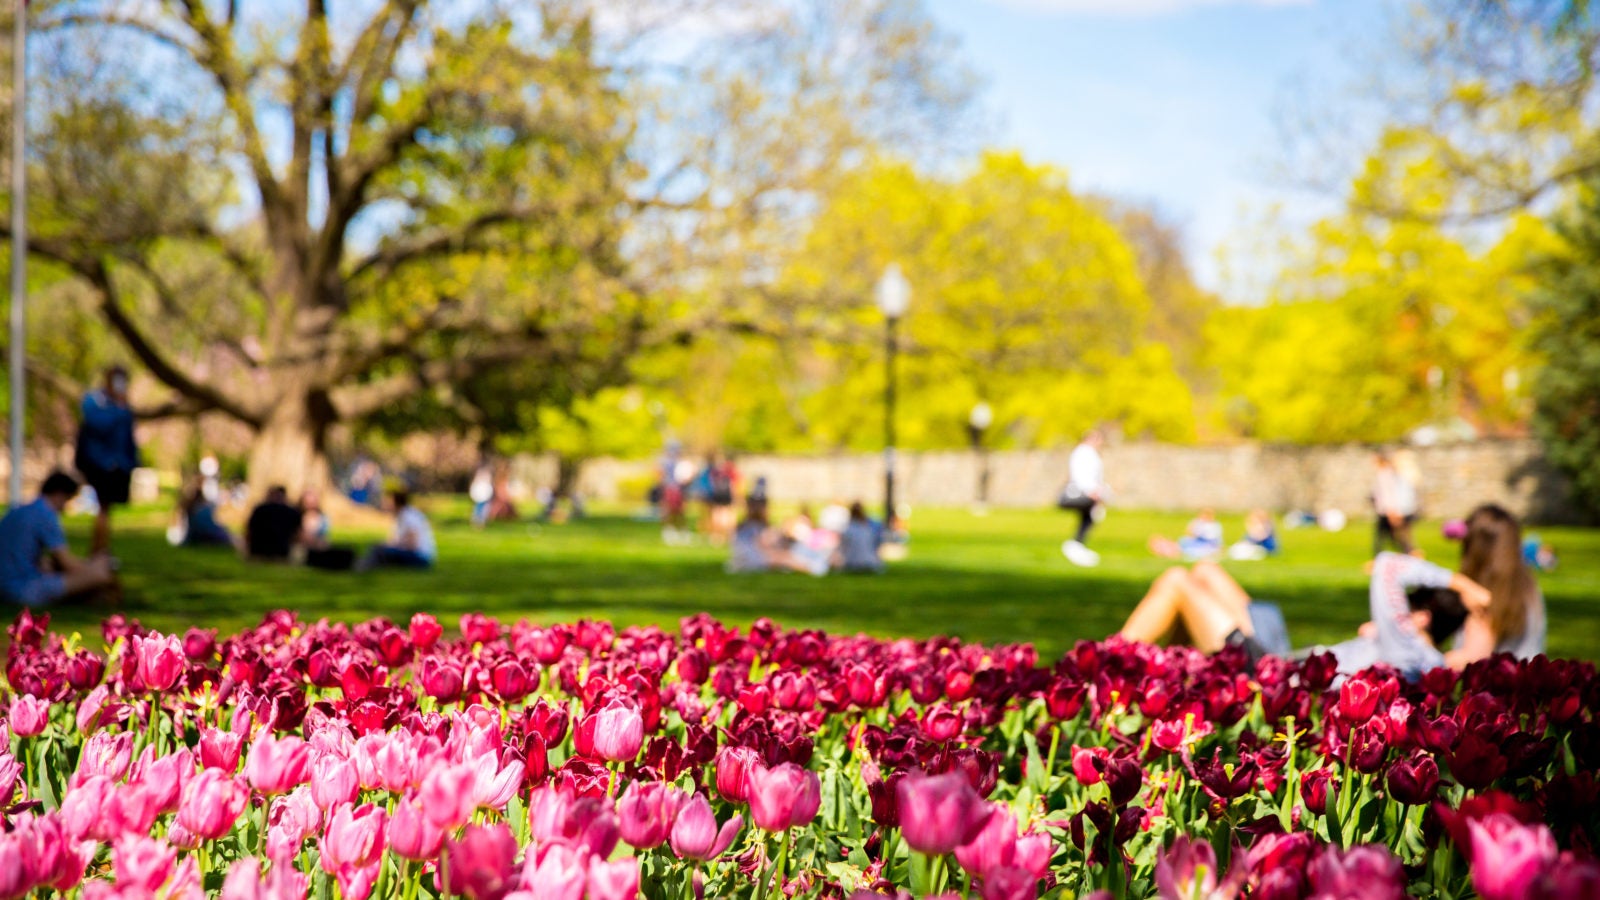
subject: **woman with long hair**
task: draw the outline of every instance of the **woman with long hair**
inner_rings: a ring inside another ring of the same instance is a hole
[[[1543,597],[1533,574],[1523,557],[1521,528],[1515,517],[1499,505],[1485,504],[1474,510],[1467,518],[1459,571],[1489,590],[1489,604],[1472,608],[1457,647],[1445,655],[1451,667],[1458,668],[1497,653],[1509,653],[1524,660],[1544,652],[1547,626]]]

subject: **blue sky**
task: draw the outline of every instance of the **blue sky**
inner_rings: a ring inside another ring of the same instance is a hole
[[[1020,148],[1031,160],[1064,166],[1076,187],[1154,203],[1186,229],[1190,258],[1203,284],[1214,289],[1239,288],[1221,279],[1216,252],[1239,230],[1275,206],[1289,223],[1304,223],[1331,209],[1331,198],[1295,190],[1282,179],[1278,112],[1303,93],[1330,96],[1359,81],[1365,53],[1389,40],[1387,13],[1398,0],[927,0],[934,19],[961,41],[964,58],[987,82],[983,100],[1002,125],[992,144]],[[1241,270],[1265,264],[1246,255],[1231,258]]]

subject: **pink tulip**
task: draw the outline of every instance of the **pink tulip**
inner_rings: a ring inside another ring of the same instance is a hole
[[[311,792],[313,800],[319,809],[327,811],[338,805],[352,802],[357,798],[360,786],[358,773],[355,764],[349,760],[330,755],[324,755],[315,758],[311,765]]]
[[[474,778],[471,798],[476,808],[496,810],[503,809],[520,788],[525,767],[521,760],[512,758],[501,764],[493,752],[487,752],[467,761],[466,765],[473,770]]]
[[[624,857],[609,863],[597,857],[590,857],[587,870],[587,884],[590,900],[636,900],[639,894],[640,878],[639,861],[637,857]]]
[[[759,767],[752,770],[749,777],[751,816],[756,827],[777,834],[791,827],[803,827],[812,821],[820,807],[820,780],[818,776],[792,763],[784,763],[770,769]]]
[[[202,766],[221,770],[230,775],[237,771],[242,749],[243,735],[238,733],[207,728],[200,731],[199,754]]]
[[[982,900],[1036,900],[1039,877],[1029,871],[1009,866],[1000,866],[990,870],[984,877],[981,884],[980,893]]]
[[[1556,861],[1559,852],[1552,833],[1543,825],[1524,825],[1511,816],[1501,813],[1492,813],[1480,819],[1467,821],[1471,836],[1473,883],[1483,900],[1509,900],[1529,896],[1532,886],[1542,873]]]
[[[414,861],[430,860],[438,856],[445,836],[442,828],[432,822],[415,799],[405,799],[397,805],[388,827],[388,841],[390,848],[397,856]]]
[[[339,885],[341,897],[345,900],[366,900],[370,896],[381,870],[381,862],[376,861],[364,866],[347,866],[334,873]]]
[[[587,854],[561,844],[552,844],[528,855],[520,885],[525,890],[540,900],[582,900],[587,884]]]
[[[542,851],[547,844],[560,844],[608,858],[620,838],[618,822],[609,805],[591,797],[578,798],[567,787],[543,787],[533,793],[529,810],[532,845]]]
[[[452,830],[466,823],[476,806],[473,794],[476,784],[476,773],[468,766],[443,766],[432,770],[424,777],[419,792],[419,796],[425,815],[438,827]]]
[[[304,900],[310,879],[291,866],[275,864],[264,880],[261,875],[259,860],[253,857],[246,857],[235,862],[229,871],[221,892],[221,900]]]
[[[22,766],[8,750],[0,746],[0,807],[9,807],[10,803],[22,774]]]
[[[447,861],[447,893],[463,895],[473,900],[500,900],[514,884],[513,865],[517,850],[516,842],[508,827],[501,823],[488,826],[468,825],[459,840],[447,841],[443,856]]]
[[[194,774],[195,764],[193,753],[185,748],[154,760],[144,767],[137,780],[151,791],[152,800],[161,814],[177,810],[183,784]]]
[[[1158,896],[1164,900],[1231,900],[1238,895],[1248,874],[1244,867],[1236,864],[1224,878],[1219,871],[1215,851],[1209,843],[1180,834],[1169,849],[1159,857],[1155,871]]]
[[[109,732],[97,732],[85,741],[79,755],[77,769],[72,780],[76,782],[94,775],[102,775],[114,780],[119,780],[128,772],[132,759],[132,734],[127,732],[113,734]]]
[[[153,692],[163,692],[171,689],[186,669],[187,663],[181,640],[173,636],[153,633],[133,638],[133,646],[138,666],[138,674],[146,689]]]
[[[902,835],[913,850],[932,856],[947,854],[977,837],[988,821],[992,808],[979,796],[963,772],[953,772],[931,777],[913,770],[897,786],[897,801]]]
[[[177,822],[201,840],[216,840],[228,832],[242,812],[248,800],[248,792],[232,777],[217,769],[208,768],[191,778],[184,788],[177,815]]]
[[[973,839],[955,850],[956,859],[965,871],[987,880],[990,872],[1001,867],[1015,868],[1032,874],[1035,881],[1044,877],[1048,870],[1052,848],[1049,836],[1040,834],[1019,835],[1015,818],[1008,807],[1000,806],[989,817],[986,824]]]
[[[131,835],[140,836],[148,834],[161,811],[157,804],[161,799],[154,790],[138,783],[117,785],[109,794],[101,810],[104,830],[110,835]]]
[[[617,812],[620,834],[623,841],[639,850],[653,849],[666,841],[680,809],[687,798],[683,792],[660,782],[634,782],[626,790],[618,803]]]
[[[26,695],[17,695],[12,698],[9,709],[9,725],[15,736],[23,738],[32,737],[42,733],[49,724],[49,713],[51,705],[49,701]]]
[[[733,842],[743,824],[742,817],[735,814],[719,830],[713,813],[704,795],[696,793],[681,810],[671,829],[670,842],[673,850],[680,858],[707,861],[715,859],[723,854]]]
[[[593,714],[593,750],[603,759],[614,762],[631,761],[637,757],[643,741],[643,718],[637,710],[617,702]]]
[[[1354,898],[1361,900],[1402,900],[1406,895],[1405,886],[1406,878],[1400,862],[1386,847],[1375,845],[1359,845],[1343,851],[1328,846],[1306,869],[1313,897]]]
[[[330,816],[325,833],[319,843],[322,867],[331,874],[338,874],[341,870],[365,868],[374,864],[381,856],[385,847],[384,834],[387,816],[383,809],[370,803],[355,807],[347,803],[335,809]]]
[[[116,787],[111,779],[103,775],[92,775],[76,786],[70,787],[62,800],[59,818],[67,836],[75,840],[90,838],[101,841],[109,841],[116,837],[115,832],[106,830],[109,823],[104,813],[104,809]]]
[[[273,801],[269,813],[269,825],[267,837],[267,856],[273,860],[287,860],[299,853],[305,841],[322,829],[322,812],[312,798],[310,788],[303,785]]]
[[[126,836],[116,840],[112,854],[118,886],[132,886],[147,891],[154,892],[165,884],[173,874],[177,852],[163,841],[143,836]]]
[[[309,748],[301,738],[293,736],[278,738],[270,734],[263,734],[253,743],[246,762],[245,773],[252,787],[267,796],[285,793],[308,780],[310,765]]]
[[[9,900],[22,897],[30,892],[37,882],[28,847],[28,835],[18,832],[6,833],[0,832],[0,897]]]

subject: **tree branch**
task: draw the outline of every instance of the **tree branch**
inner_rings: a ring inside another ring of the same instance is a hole
[[[480,214],[458,227],[408,241],[396,241],[378,249],[357,263],[350,271],[347,280],[352,281],[369,272],[379,271],[381,275],[390,275],[407,263],[457,253],[488,249],[488,245],[475,242],[483,232],[495,226],[533,218],[544,211],[535,207],[507,207]]]

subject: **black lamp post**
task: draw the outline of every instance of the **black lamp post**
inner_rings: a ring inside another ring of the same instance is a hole
[[[993,412],[988,403],[980,401],[972,409],[969,415],[968,426],[972,449],[978,458],[979,470],[977,492],[977,506],[980,511],[986,509],[990,476],[990,470],[987,449],[983,440],[986,431],[993,423]]]
[[[891,263],[878,281],[876,289],[876,303],[885,316],[886,328],[885,442],[885,500],[884,527],[888,527],[895,514],[895,493],[896,443],[895,428],[897,332],[897,324],[909,307],[911,288],[897,264]]]

